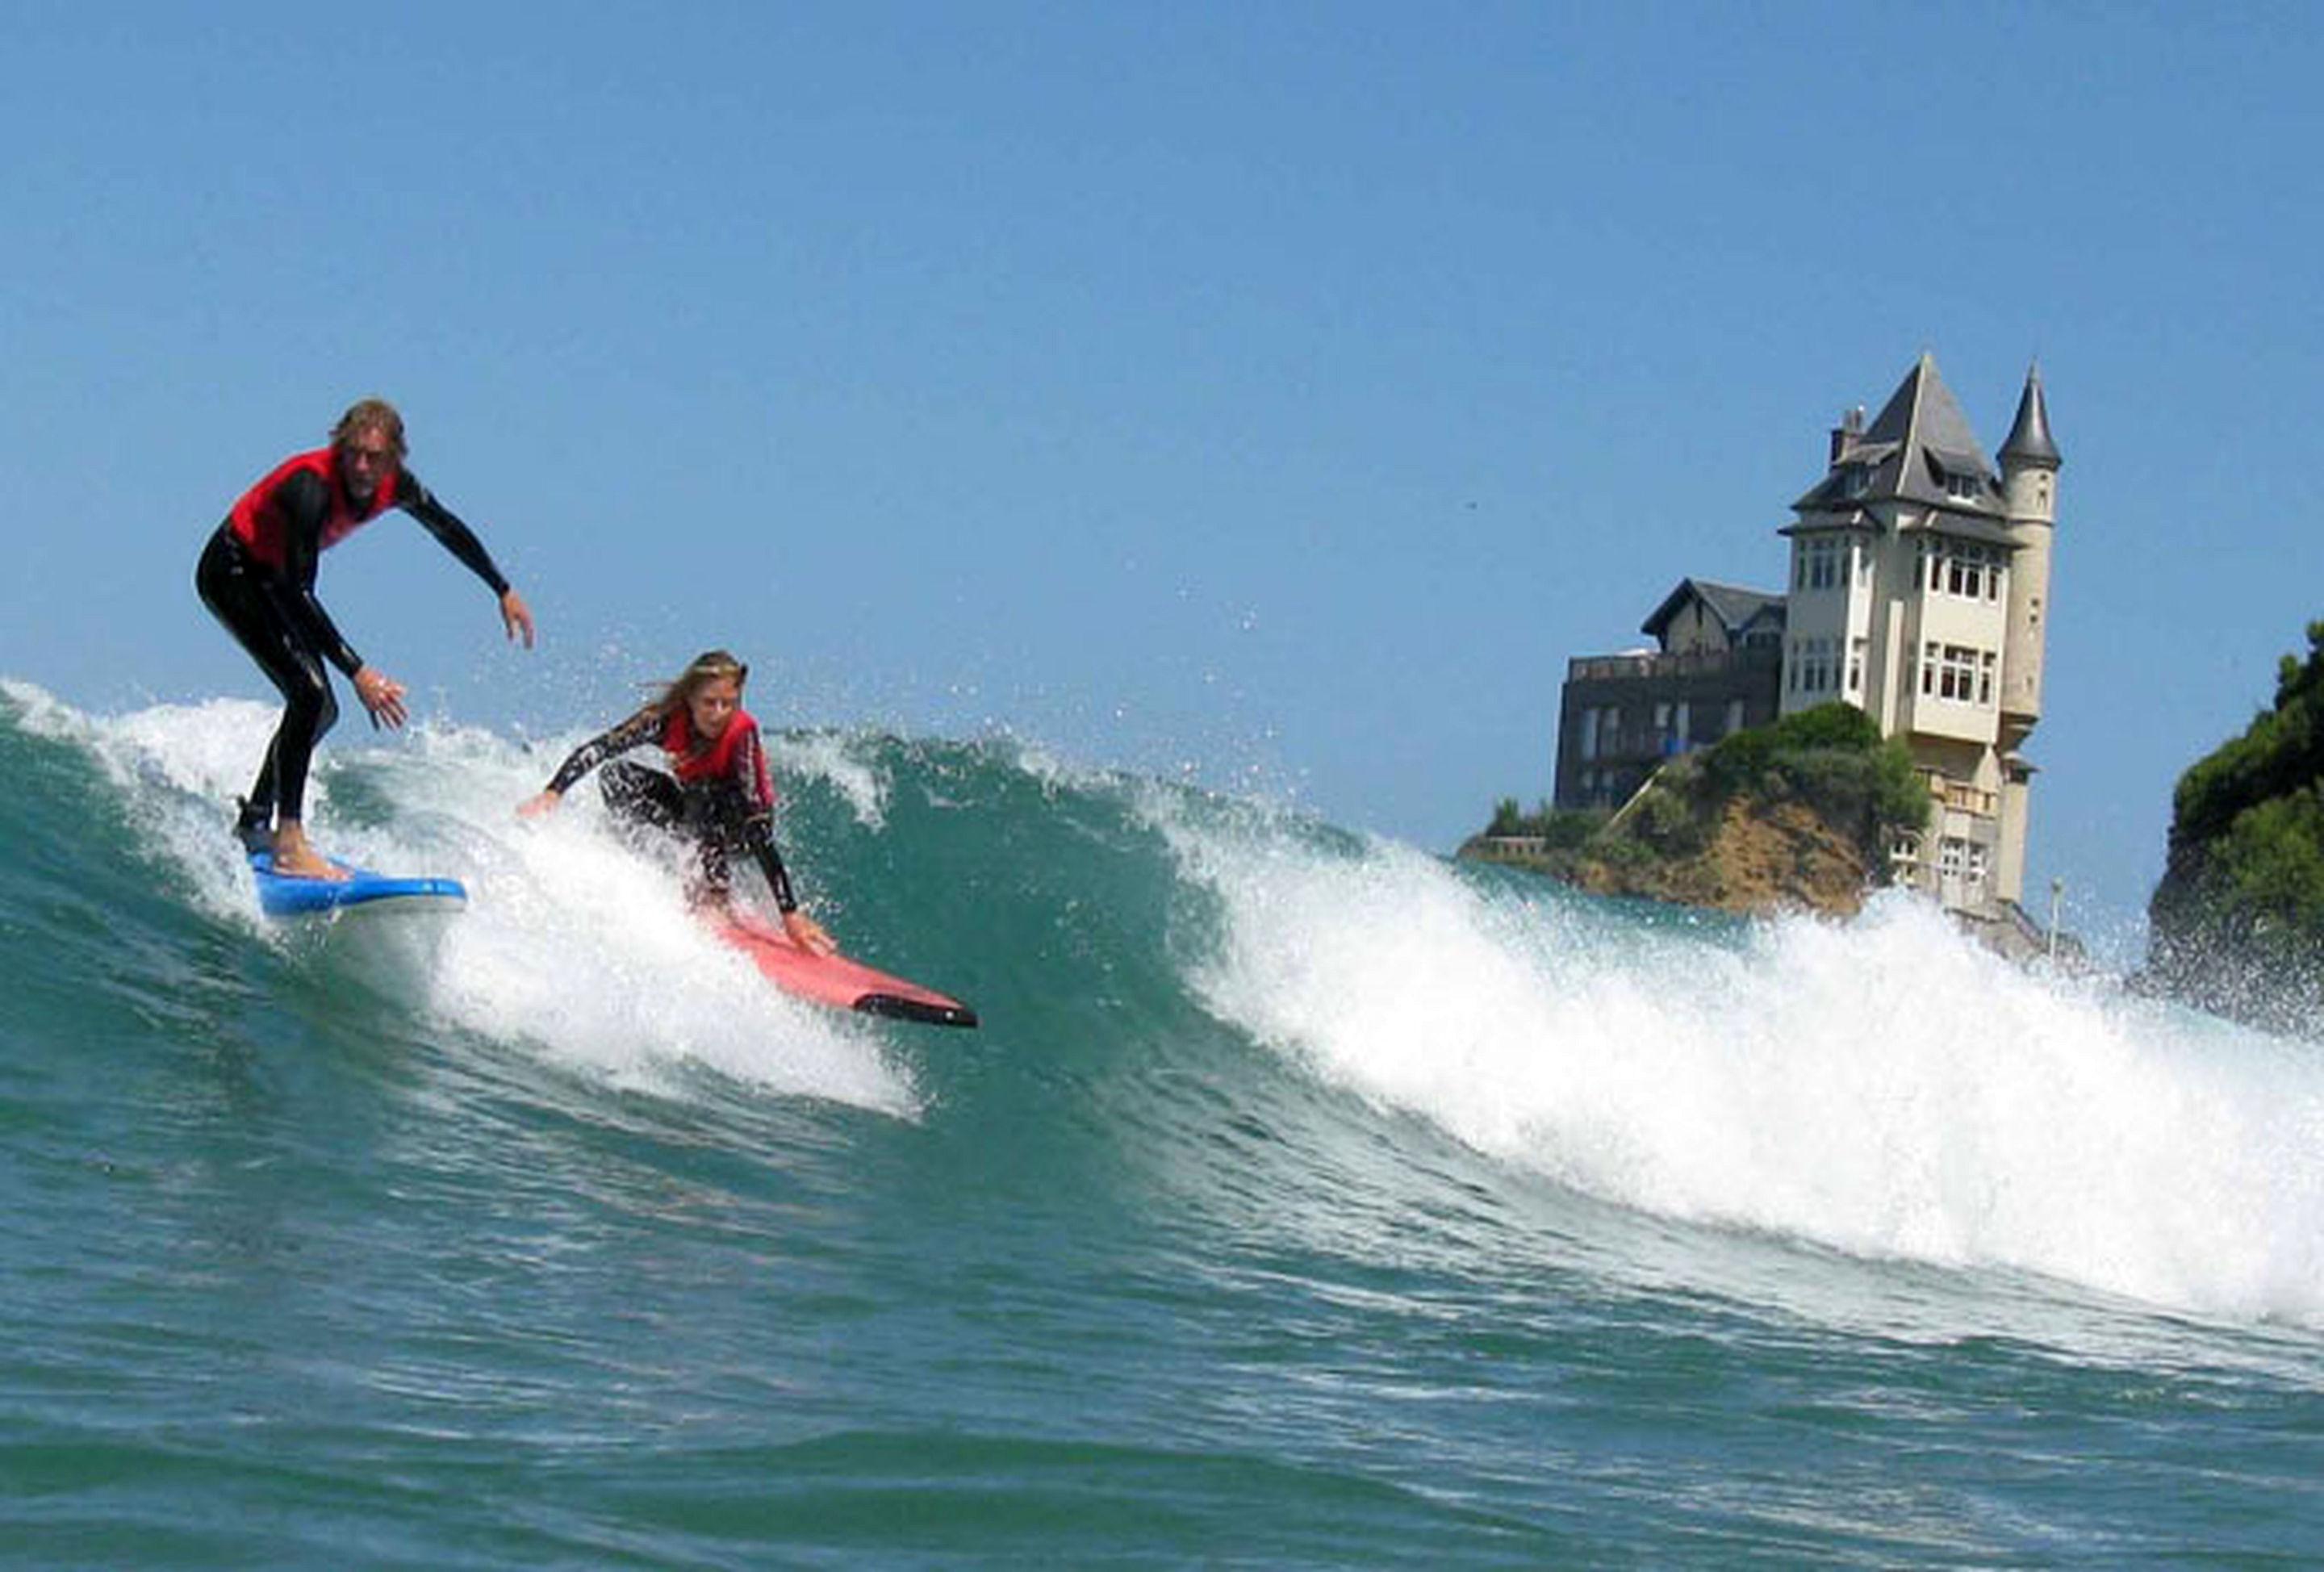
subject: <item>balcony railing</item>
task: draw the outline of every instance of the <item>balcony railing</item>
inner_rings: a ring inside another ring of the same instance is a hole
[[[1998,809],[1998,794],[1950,780],[1932,772],[1923,774],[1932,795],[1947,809],[1986,818],[1997,817]]]
[[[1739,669],[1773,667],[1780,663],[1781,651],[1770,648],[1747,648],[1738,650],[1667,652],[1647,651],[1569,658],[1567,680],[1631,680],[1711,674]]]

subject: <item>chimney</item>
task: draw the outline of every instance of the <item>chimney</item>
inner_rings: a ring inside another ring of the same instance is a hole
[[[1845,412],[1840,424],[1831,431],[1830,462],[1833,467],[1840,464],[1862,435],[1866,411],[1864,406],[1858,405]]]

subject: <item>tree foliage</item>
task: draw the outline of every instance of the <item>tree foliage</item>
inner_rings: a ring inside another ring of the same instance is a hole
[[[1552,871],[1566,871],[1579,859],[1628,865],[1654,857],[1691,857],[1708,846],[1727,804],[1737,797],[1801,801],[1857,844],[1865,866],[1886,873],[1887,846],[1898,831],[1924,828],[1932,800],[1902,740],[1881,738],[1876,723],[1854,706],[1833,702],[1731,734],[1709,749],[1672,761],[1637,800],[1612,818],[1601,812],[1559,812],[1545,804],[1532,816],[1520,813],[1515,798],[1499,800],[1487,834],[1541,837]]]
[[[1803,801],[1857,837],[1872,866],[1885,865],[1885,847],[1896,833],[1924,828],[1932,800],[1902,740],[1881,738],[1877,723],[1856,707],[1834,701],[1782,717],[1771,726],[1739,731],[1723,739],[1700,759],[1698,792],[1712,806],[1743,792],[1793,798]]]
[[[2312,1023],[2324,1006],[2324,620],[2308,624],[2309,655],[2282,658],[2273,707],[2256,715],[2246,729],[2186,770],[2175,789],[2166,873],[2150,901],[2150,975],[2171,992],[2226,1013],[2273,1024]]]

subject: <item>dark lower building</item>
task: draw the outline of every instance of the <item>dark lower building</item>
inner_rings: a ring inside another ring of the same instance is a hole
[[[1691,579],[1683,580],[1641,628],[1658,641],[1659,648],[1572,659],[1562,691],[1553,806],[1561,809],[1615,808],[1626,801],[1666,758],[1713,743],[1737,730],[1771,723],[1780,710],[1784,609],[1784,596]]]

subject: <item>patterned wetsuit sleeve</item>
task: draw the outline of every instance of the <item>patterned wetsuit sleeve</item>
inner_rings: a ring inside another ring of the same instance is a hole
[[[764,811],[752,813],[744,823],[745,841],[767,881],[779,911],[788,913],[796,911],[798,904],[785,865],[772,838],[770,815]]]
[[[562,763],[545,789],[560,795],[601,763],[653,739],[660,720],[650,709],[643,710],[582,744]]]
[[[731,765],[733,783],[755,812],[770,813],[775,800],[770,776],[759,730],[754,722],[737,741]]]
[[[314,588],[324,527],[329,513],[327,481],[303,470],[288,478],[277,495],[286,522],[284,576],[289,592],[290,610],[311,645],[352,679],[364,665],[315,596]]]
[[[754,725],[738,742],[732,763],[732,782],[745,801],[744,839],[767,881],[781,912],[795,911],[798,904],[787,871],[772,836],[771,817],[774,797],[770,773],[759,732]]]
[[[420,522],[427,531],[489,586],[496,595],[505,595],[511,587],[475,532],[432,495],[408,469],[399,471],[394,504]]]

